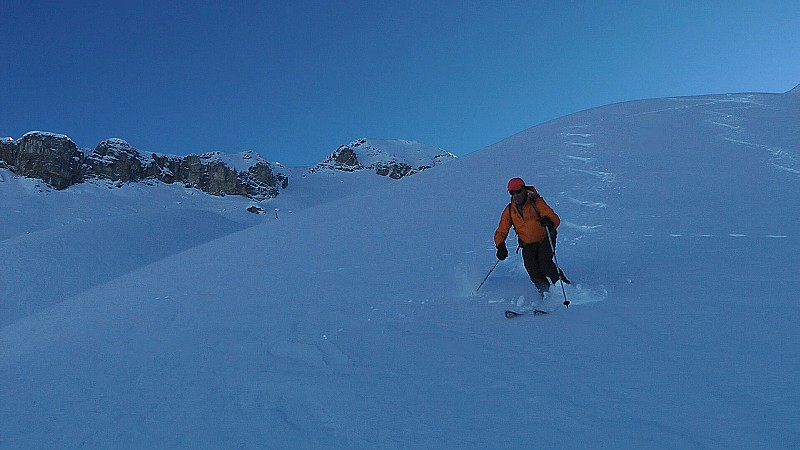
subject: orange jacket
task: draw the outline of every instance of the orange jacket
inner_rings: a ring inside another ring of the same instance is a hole
[[[522,213],[520,215],[517,205],[512,202],[506,207],[501,215],[500,222],[494,236],[494,241],[496,246],[505,241],[513,224],[519,238],[524,245],[536,243],[544,241],[547,236],[547,232],[538,220],[545,215],[550,218],[557,228],[560,223],[560,218],[546,202],[537,194],[535,189],[530,186],[526,186],[528,192],[528,200],[523,204]]]

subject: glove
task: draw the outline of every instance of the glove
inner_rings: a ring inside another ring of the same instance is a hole
[[[553,221],[548,217],[544,216],[539,219],[539,220],[542,226],[552,229],[554,229],[555,225]]]
[[[496,255],[499,261],[505,260],[508,256],[508,250],[505,244],[505,242],[503,242],[497,247],[497,251]]]

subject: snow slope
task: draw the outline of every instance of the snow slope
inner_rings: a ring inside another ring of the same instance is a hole
[[[800,401],[797,305],[800,224],[796,204],[800,175],[798,156],[800,99],[791,94],[740,94],[636,101],[589,110],[546,123],[428,172],[325,198],[309,178],[310,197],[284,198],[293,212],[238,229],[200,220],[191,230],[206,235],[182,251],[163,252],[147,245],[153,261],[122,273],[108,273],[90,287],[4,324],[0,330],[0,447],[250,447],[289,448],[653,448],[796,448],[800,443]],[[533,289],[517,256],[499,264],[478,295],[473,292],[495,261],[491,237],[508,197],[503,188],[511,176],[520,176],[535,186],[562,217],[557,257],[567,273],[579,286],[566,290],[574,306],[566,310],[558,289],[540,306],[554,311],[549,316],[504,319],[504,308],[529,309]],[[33,285],[37,274],[15,273],[17,285]],[[6,248],[1,249],[8,268],[21,256]],[[91,252],[73,251],[72,258],[88,266]],[[221,237],[203,243],[215,230]]]

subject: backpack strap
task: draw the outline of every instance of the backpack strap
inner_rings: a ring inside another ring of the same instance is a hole
[[[537,194],[534,194],[534,196],[529,196],[529,200],[535,212],[540,219],[542,216],[536,205],[536,199],[541,198],[541,196]]]

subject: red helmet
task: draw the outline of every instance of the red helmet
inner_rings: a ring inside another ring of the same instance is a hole
[[[514,191],[522,189],[525,187],[525,182],[520,178],[516,177],[509,180],[507,189],[509,190],[507,191]]]

